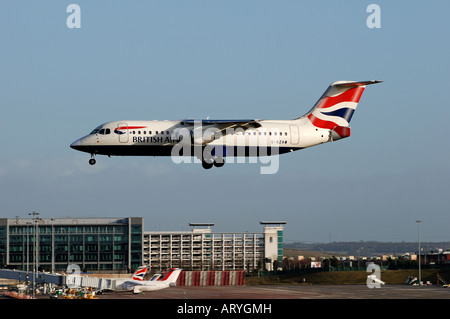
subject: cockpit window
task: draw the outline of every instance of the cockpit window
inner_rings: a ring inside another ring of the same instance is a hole
[[[103,129],[104,128],[100,129],[98,133],[102,135],[106,135],[110,134],[110,130],[109,128]]]
[[[100,126],[96,128],[90,133],[91,135],[96,134],[107,135],[111,133],[109,132],[111,132],[109,128],[101,128],[101,126]]]
[[[101,128],[101,126],[100,126],[96,128],[89,134],[93,135],[91,134],[97,134]]]

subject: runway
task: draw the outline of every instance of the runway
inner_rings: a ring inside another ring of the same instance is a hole
[[[364,314],[365,318],[377,317],[389,314],[389,316],[404,315],[405,309],[412,309],[418,307],[425,309],[437,309],[446,306],[450,297],[450,289],[434,286],[385,285],[380,288],[369,288],[365,285],[257,285],[253,286],[243,286],[171,287],[162,290],[138,294],[128,293],[115,293],[111,292],[96,296],[100,299],[106,299],[111,305],[120,306],[121,304],[139,307],[145,306],[154,309],[164,309],[166,314],[177,318],[181,318],[186,316],[195,318],[208,317],[222,318],[226,317],[253,316],[258,318],[288,316],[301,313],[306,315],[312,308],[317,316],[324,313],[335,314]],[[98,304],[94,300],[92,305]]]
[[[277,300],[308,299],[450,299],[450,289],[436,286],[427,286],[391,285],[384,285],[379,288],[369,288],[365,285],[257,285],[253,286],[241,286],[171,287],[162,290],[138,294],[134,294],[130,292],[120,292],[122,293],[108,292],[96,297],[100,299],[169,299],[173,300],[224,299],[231,299],[235,300],[244,299],[268,299]]]
[[[408,314],[414,313],[415,309],[445,309],[450,298],[450,289],[434,286],[385,285],[380,288],[369,288],[365,285],[256,285],[252,286],[207,286],[171,287],[162,290],[135,294],[131,292],[107,292],[95,296],[95,300],[56,300],[41,296],[35,306],[21,308],[21,312],[30,311],[30,315],[40,312],[45,312],[53,307],[62,311],[74,311],[78,305],[82,306],[83,313],[92,316],[116,316],[125,310],[129,316],[136,311],[146,314],[162,314],[169,317],[180,318],[186,317],[199,318],[205,317],[212,318],[236,318],[240,316],[261,318],[266,317],[275,318],[284,315],[289,316],[293,314],[308,314],[314,309],[314,315],[329,314],[363,314],[365,318],[379,317],[387,314],[392,316],[405,314],[405,308]],[[2,304],[3,308],[19,309],[24,300],[9,300]]]

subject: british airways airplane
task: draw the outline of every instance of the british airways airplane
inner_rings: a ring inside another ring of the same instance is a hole
[[[89,134],[77,140],[69,146],[73,149],[91,154],[90,164],[95,165],[95,155],[122,156],[152,156],[195,157],[201,161],[203,168],[220,167],[224,165],[224,157],[247,157],[270,156],[287,153],[317,145],[338,140],[349,137],[351,133],[349,125],[351,119],[366,86],[382,81],[371,81],[338,81],[331,84],[309,112],[298,118],[290,120],[264,120],[252,119],[230,120],[196,120],[190,119],[171,121],[117,121],[104,123],[96,128]]]
[[[179,276],[182,270],[181,268],[172,268],[165,274],[160,278],[156,279],[144,280],[141,278],[135,279],[134,277],[132,280],[118,281],[116,279],[116,284],[113,290],[118,291],[132,291],[136,294],[146,291],[152,291],[164,289],[176,284]],[[145,268],[145,273],[147,270]]]

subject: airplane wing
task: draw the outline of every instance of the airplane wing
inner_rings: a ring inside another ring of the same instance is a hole
[[[249,128],[256,128],[262,126],[257,119],[232,120],[216,120],[212,119],[200,120],[189,119],[184,121],[188,125],[193,125],[191,126],[197,125],[201,123],[202,126],[212,126],[217,128],[222,132],[229,128],[240,127],[245,130]]]
[[[227,129],[236,128],[241,128],[244,130],[251,128],[261,127],[260,120],[255,119],[233,120],[223,120],[205,119],[201,120],[193,119],[186,119],[181,122],[188,127],[192,127],[191,134],[192,135],[194,131],[201,128],[203,132],[203,130],[210,128],[214,128],[218,130],[222,135],[226,135],[233,132],[231,131],[233,130],[227,131]],[[174,137],[175,141],[178,137],[177,133],[175,133]],[[172,142],[163,145],[171,145],[174,143]],[[204,143],[206,144],[212,141],[213,139]]]

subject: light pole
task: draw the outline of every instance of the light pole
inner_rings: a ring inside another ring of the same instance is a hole
[[[54,248],[54,224],[55,218],[51,218],[52,226],[51,233],[52,231],[52,241],[51,246],[52,244],[51,251],[52,249],[51,264],[51,272],[53,275],[54,271],[55,264]]]
[[[31,213],[28,214],[34,216],[33,219],[33,220],[35,223],[35,240],[34,244],[35,248],[34,265],[33,274],[33,290],[32,294],[33,296],[33,300],[35,297],[35,275],[37,279],[37,277],[36,270],[37,272],[38,262],[37,260],[38,256],[38,251],[37,253],[38,246],[37,242],[38,238],[37,232],[38,228],[38,219],[40,219],[36,216],[40,214],[34,211]]]
[[[421,220],[416,220],[416,221],[418,225],[418,253],[419,273],[419,285],[421,285],[421,259],[420,252],[421,254],[420,247],[420,226]]]
[[[26,256],[26,266],[27,274],[29,271],[29,258],[30,260],[29,251],[29,234],[30,236],[29,226],[33,224],[29,222],[26,222]]]

